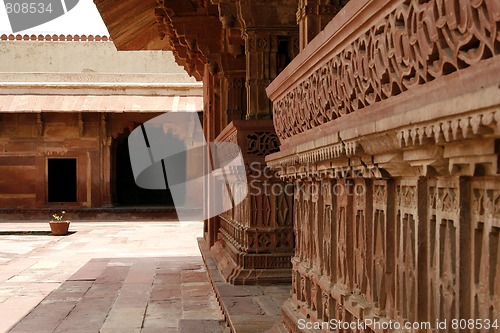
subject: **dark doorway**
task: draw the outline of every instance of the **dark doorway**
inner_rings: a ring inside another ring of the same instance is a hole
[[[76,158],[53,158],[48,160],[48,202],[77,202],[77,169]]]
[[[115,174],[113,178],[114,182],[113,200],[115,206],[137,206],[174,207],[174,203],[171,195],[170,190],[152,190],[142,188],[136,185],[131,165],[128,144],[128,131],[116,139],[113,146],[114,150],[114,170]]]

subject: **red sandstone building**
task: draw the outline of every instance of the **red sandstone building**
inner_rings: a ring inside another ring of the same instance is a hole
[[[203,84],[203,123],[207,140],[238,143],[243,150],[249,179],[256,179],[263,188],[266,181],[279,186],[293,185],[294,192],[254,193],[232,210],[205,221],[205,240],[223,277],[232,284],[270,284],[291,281],[291,295],[282,307],[281,319],[272,329],[277,332],[310,332],[301,322],[355,321],[368,319],[406,323],[461,319],[500,320],[500,187],[498,167],[500,84],[500,6],[497,1],[417,0],[378,1],[258,0],[169,0],[95,1],[118,50],[172,50],[178,64]],[[278,177],[263,176],[265,167],[278,171]],[[380,331],[373,324],[363,331]],[[449,327],[449,331],[461,332],[465,329]],[[484,327],[476,332],[494,332]]]
[[[0,42],[0,214],[3,217],[47,218],[55,210],[65,209],[75,217],[94,216],[100,213],[112,214],[117,212],[142,214],[165,213],[173,205],[168,191],[147,191],[135,185],[128,154],[127,139],[129,133],[140,124],[165,112],[189,111],[198,112],[202,110],[201,84],[186,75],[182,68],[175,63],[171,52],[145,51],[132,54],[117,52],[112,42],[105,37],[93,36],[4,36]]]

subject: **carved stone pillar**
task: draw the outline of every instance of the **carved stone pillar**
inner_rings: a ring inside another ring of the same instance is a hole
[[[265,90],[272,80],[282,71],[295,55],[294,44],[296,42],[295,31],[285,32],[280,29],[270,29],[254,30],[247,29],[244,33],[246,52],[246,59],[247,67],[246,78],[247,100],[247,119],[268,119],[272,118],[272,105],[266,94]]]
[[[272,110],[271,102],[266,94],[265,89],[277,74],[276,66],[277,44],[277,37],[265,32],[250,31],[245,34],[245,40],[247,64],[247,77],[246,81],[247,95],[247,119],[262,119],[271,118]]]
[[[239,190],[238,186],[248,186],[249,195],[239,204],[228,212],[220,215],[220,226],[217,241],[211,250],[217,262],[219,269],[228,282],[235,284],[260,284],[286,282],[290,281],[291,264],[290,259],[294,249],[293,230],[292,222],[293,218],[293,187],[286,187],[265,165],[263,157],[278,150],[278,140],[273,128],[271,121],[261,120],[257,121],[233,121],[221,134],[217,139],[218,142],[228,142],[236,144],[242,148],[246,169],[247,185],[234,182],[229,182],[233,193]]]
[[[270,194],[270,188],[264,188],[280,182],[274,177],[262,176],[265,168],[264,156],[278,149],[276,136],[273,129],[271,104],[265,92],[266,87],[285,67],[298,52],[298,29],[296,21],[297,0],[287,1],[212,0],[208,1],[160,1],[155,13],[162,32],[169,37],[171,46],[177,61],[186,68],[188,73],[204,81],[204,128],[206,141],[226,141],[234,136],[237,144],[243,148],[245,161],[247,165],[247,176],[257,173],[252,182],[255,192],[230,212],[205,221],[204,230],[207,243],[214,251],[219,267],[229,282],[240,284],[290,281],[290,258],[293,248],[290,197]],[[212,205],[210,197],[206,205]]]
[[[220,83],[220,89],[221,107],[220,111],[222,118],[222,128],[224,128],[233,120],[241,120],[246,114],[246,92],[245,79],[246,75],[245,66],[245,55],[241,53],[244,50],[234,50],[229,45],[236,45],[243,48],[243,41],[239,32],[238,36],[234,36],[235,29],[225,29],[226,39],[225,47],[227,52],[221,53],[219,57],[220,69],[219,73]]]
[[[204,119],[203,124],[205,135],[206,142],[214,142],[222,127],[221,121],[220,104],[220,78],[209,70],[208,63],[205,67],[203,79],[204,87]],[[217,233],[219,228],[220,220],[218,216],[208,218],[205,222],[205,238],[209,246],[213,245],[217,238]],[[206,195],[206,205],[210,207],[215,204],[210,196]],[[209,189],[206,187],[205,191],[209,194]],[[210,182],[207,186],[214,186]],[[210,169],[205,166],[206,171]]]

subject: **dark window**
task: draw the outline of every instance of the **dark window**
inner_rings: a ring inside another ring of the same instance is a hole
[[[52,159],[48,159],[48,202],[77,202],[77,176],[76,159],[63,159],[56,158]]]

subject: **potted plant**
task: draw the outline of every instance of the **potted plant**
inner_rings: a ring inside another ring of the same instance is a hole
[[[70,221],[66,220],[63,221],[64,214],[67,212],[63,211],[59,214],[55,213],[52,216],[53,219],[49,221],[49,223],[51,230],[52,235],[59,236],[63,236],[68,234],[69,224],[70,226]]]

